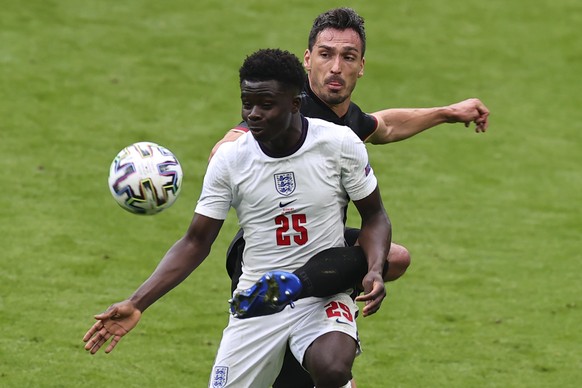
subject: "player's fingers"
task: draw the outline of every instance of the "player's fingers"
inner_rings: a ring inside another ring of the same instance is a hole
[[[363,309],[363,316],[366,317],[372,315],[376,312],[377,312],[377,309],[368,308],[366,309],[367,308]]]
[[[475,121],[476,125],[476,129],[475,127],[476,132],[485,132],[487,128],[487,120],[485,119],[479,119]]]
[[[103,345],[106,341],[107,340],[103,337],[100,337],[90,350],[91,355],[92,354],[95,354]]]
[[[101,339],[101,338],[100,334],[97,334],[87,342],[84,348],[92,353],[94,353],[98,348],[98,345]],[[95,350],[96,345],[97,347]]]
[[[381,301],[385,298],[386,294],[386,293],[385,289],[383,285],[379,285],[373,289],[372,292],[360,295],[355,300],[359,302],[370,302],[377,301],[377,300]]]
[[[112,336],[112,334],[104,328],[100,331],[100,333],[102,338],[106,341]]]
[[[90,328],[84,336],[83,339],[84,342],[88,341],[93,335],[101,329],[103,328],[103,323],[100,321],[98,321]]]
[[[378,299],[383,300],[386,295],[386,289],[383,280],[381,281],[375,282],[372,290],[371,294],[374,295],[375,299]]]
[[[360,295],[355,299],[356,301],[363,302],[371,301],[378,298],[382,295],[382,293],[381,289],[373,289],[371,292]]]
[[[476,107],[480,115],[485,115],[489,114],[489,111],[484,104],[479,101],[479,103]]]
[[[105,348],[105,353],[109,353],[116,347],[117,343],[121,340],[121,336],[113,336],[113,337],[110,343],[106,349]]]
[[[482,131],[485,132],[488,127],[489,123],[488,117],[489,113],[485,114],[481,124],[482,124]]]
[[[87,342],[84,348],[89,351],[94,355],[106,341],[114,335],[108,331],[101,321],[99,323],[94,325],[84,338],[84,341],[86,338]],[[91,331],[92,335],[87,338]]]
[[[365,305],[362,311],[364,316],[368,316],[373,314],[377,312],[379,309],[381,305],[382,301],[380,298],[376,300],[371,301]]]
[[[364,294],[357,296],[355,300],[358,302],[363,302],[368,301],[372,299],[373,299],[373,295],[372,297],[371,294],[367,293],[369,294]]]
[[[91,328],[90,330],[86,332],[86,333],[83,337],[83,342],[87,342],[92,336],[94,332]]]
[[[88,340],[84,347],[85,350],[90,350],[94,345],[96,341],[96,338],[90,338],[92,339]]]
[[[110,319],[115,316],[118,315],[118,308],[116,307],[110,307],[105,311],[101,313],[94,316],[96,318],[94,319],[101,320]]]

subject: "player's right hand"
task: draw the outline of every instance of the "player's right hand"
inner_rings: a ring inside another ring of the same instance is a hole
[[[131,302],[127,300],[110,306],[105,312],[94,316],[97,321],[87,332],[82,340],[87,343],[83,347],[93,355],[111,338],[111,341],[105,350],[106,353],[111,352],[124,335],[125,335],[136,326],[140,319],[141,315],[141,311],[136,308]]]
[[[451,113],[447,121],[452,123],[463,122],[468,128],[472,122],[475,123],[475,133],[484,132],[487,130],[489,123],[488,119],[489,115],[489,110],[478,98],[471,98],[448,106]]]

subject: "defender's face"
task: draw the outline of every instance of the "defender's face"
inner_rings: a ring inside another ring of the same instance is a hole
[[[243,120],[247,122],[250,132],[256,140],[267,144],[284,138],[291,125],[292,114],[299,112],[300,101],[297,94],[285,89],[279,82],[274,80],[266,81],[250,81],[246,80],[241,83],[241,93],[242,109],[241,113]]]
[[[351,94],[356,85],[357,79],[363,75],[365,61],[362,54],[362,42],[357,32],[351,29],[342,30],[332,29],[326,29],[320,32],[311,51],[307,50],[304,55],[304,66],[308,73],[311,88],[319,98],[329,105],[338,105],[345,102],[349,103]]]

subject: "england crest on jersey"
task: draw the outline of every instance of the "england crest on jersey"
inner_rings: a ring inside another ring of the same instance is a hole
[[[210,386],[210,387],[215,388],[222,388],[226,386],[228,379],[228,367],[222,366],[215,366],[213,372],[212,380]]]
[[[295,182],[294,173],[292,172],[288,172],[286,173],[274,174],[275,185],[277,192],[283,195],[287,196],[291,195],[294,191],[296,186]]]

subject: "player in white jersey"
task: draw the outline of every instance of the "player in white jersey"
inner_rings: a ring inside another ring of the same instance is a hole
[[[302,117],[302,130],[299,146],[287,155],[274,155],[263,149],[249,132],[235,142],[227,144],[215,156],[209,164],[201,197],[195,212],[214,218],[225,219],[231,205],[235,209],[240,225],[248,236],[244,254],[243,273],[239,281],[238,291],[252,286],[266,272],[272,270],[293,271],[303,265],[315,254],[325,248],[344,246],[343,230],[344,209],[350,199],[357,201],[369,195],[376,187],[377,181],[367,162],[365,146],[350,129],[321,120]]]
[[[376,180],[369,165],[363,143],[346,127],[334,127],[331,132],[323,121],[305,119],[299,112],[301,101],[299,96],[305,75],[297,57],[282,50],[260,50],[247,58],[240,70],[242,116],[249,126],[249,133],[236,142],[220,149],[208,168],[199,202],[188,231],[166,254],[152,275],[126,300],[115,304],[95,317],[97,321],[84,337],[85,349],[94,354],[111,338],[105,352],[111,352],[123,336],[135,327],[143,311],[186,278],[207,257],[231,206],[235,208],[247,240],[240,289],[250,286],[267,270],[278,269],[291,271],[302,265],[315,253],[323,249],[343,246],[343,208],[349,195],[361,215],[360,245],[368,261],[367,288],[382,283],[382,267],[390,245],[391,225],[382,204]],[[231,316],[218,351],[210,382],[210,387],[270,387],[280,370],[287,345],[313,378],[317,387],[340,387],[349,385],[351,369],[358,347],[355,317],[358,308],[346,291],[326,298],[303,297],[295,306],[272,315],[243,319]]]

